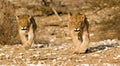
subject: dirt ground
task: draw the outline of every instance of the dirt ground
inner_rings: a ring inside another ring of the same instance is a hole
[[[69,34],[68,29],[66,25],[67,21],[65,22],[58,22],[58,19],[54,17],[57,17],[55,16],[50,16],[48,17],[36,17],[35,19],[38,25],[39,25],[37,31],[37,35],[35,40],[39,41],[37,44],[37,41],[35,45],[34,45],[28,50],[23,49],[22,45],[21,44],[9,45],[0,46],[0,66],[120,66],[120,41],[116,39],[110,39],[95,41],[91,41],[89,45],[88,51],[86,53],[82,54],[74,54],[74,49],[72,41],[71,43],[71,38]],[[95,31],[97,29],[92,27],[91,29],[90,27],[90,37],[91,40],[97,39],[98,38],[99,40],[99,36],[91,36],[94,34],[98,34],[100,35],[104,34],[102,32],[98,30],[100,32],[93,32],[93,34],[91,30]],[[66,15],[65,15],[61,17],[64,19],[62,20],[67,20]],[[101,36],[104,37],[105,37],[105,35]],[[91,39],[91,38],[95,38],[93,39]],[[110,32],[112,31],[108,31]],[[107,33],[109,34],[111,33]],[[38,40],[42,40],[40,41]],[[43,19],[40,19],[41,18]],[[40,42],[42,43],[39,43]]]
[[[120,64],[120,41],[119,41],[115,39],[111,40],[110,39],[106,40],[97,42],[91,42],[89,47],[87,53],[83,54],[74,54],[74,49],[72,44],[53,44],[49,45],[45,44],[41,44],[33,45],[33,47],[28,50],[24,50],[20,44],[16,45],[9,45],[1,46],[0,51],[0,66],[119,66]]]
[[[25,50],[23,49],[21,44],[9,45],[0,46],[0,66],[120,66],[120,41],[116,39],[107,39],[103,37],[110,36],[112,32],[111,31],[113,30],[107,31],[110,33],[105,33],[105,31],[103,31],[97,30],[97,32],[96,32],[96,28],[100,27],[103,27],[100,25],[95,25],[97,26],[93,28],[92,26],[90,29],[90,39],[92,40],[89,45],[90,45],[87,52],[83,54],[74,54],[74,49],[72,41],[71,43],[71,38],[69,34],[67,26],[66,27],[67,22],[58,22],[58,19],[54,17],[57,17],[55,16],[51,16],[47,17],[36,17],[35,19],[38,25],[39,25],[36,33],[37,35],[35,40],[38,41],[35,45],[28,50]],[[95,41],[93,40],[95,39],[98,39],[101,37],[107,40],[103,40]],[[63,17],[62,15],[63,20],[67,20],[67,17],[65,14]],[[113,34],[115,35],[114,31]],[[64,18],[65,16],[66,18]],[[93,39],[91,38],[95,38]],[[110,35],[107,35],[108,34]],[[104,36],[101,36],[102,35]],[[40,42],[42,43],[39,43]]]
[[[64,14],[60,14],[60,16],[63,20],[64,21],[59,21],[56,17],[55,15],[45,16],[39,17],[41,16],[35,17],[35,20],[38,26],[36,33],[35,43],[29,50],[25,50],[20,43],[20,40],[18,36],[17,37],[9,36],[15,44],[9,45],[9,41],[7,45],[0,44],[0,66],[120,66],[120,25],[119,27],[120,21],[119,17],[120,11],[120,6],[108,7],[101,9],[97,12],[96,11],[97,9],[90,10],[89,7],[90,6],[87,6],[83,7],[83,12],[86,7],[85,14],[87,17],[90,24],[90,29],[89,27],[90,33],[90,42],[89,47],[86,53],[82,54],[74,54],[74,48],[71,37],[70,37],[67,25],[68,19],[68,15]],[[0,6],[1,8],[0,20],[4,19],[2,15],[6,15],[5,13],[7,13],[6,9],[11,11],[7,15],[8,16],[12,19],[11,23],[13,24],[17,24],[17,23],[14,17],[15,17],[15,15],[11,17],[11,16],[8,15],[14,14],[14,11],[9,7],[11,3],[18,7],[14,8],[16,12],[20,13],[27,12],[31,15],[31,14],[36,15],[34,14],[39,14],[41,13],[37,7],[34,9],[33,5],[34,7],[38,3],[37,0],[31,0],[30,1],[30,5],[27,0],[6,0],[1,0],[0,2],[1,4],[5,1],[4,5]],[[67,1],[71,3],[73,0],[63,0],[63,4],[66,3],[67,5]],[[1,37],[0,35],[1,39],[0,41],[3,39],[7,40],[5,36]],[[18,30],[16,29],[17,30],[13,31],[14,35],[18,35],[16,31]],[[25,3],[20,4],[20,2],[18,1],[25,1]],[[6,5],[6,1],[11,1]],[[0,32],[1,36],[3,34],[1,30]],[[75,3],[79,4],[79,2],[75,1]],[[32,4],[32,7],[27,7],[29,6]],[[8,30],[10,29],[6,29],[5,32]],[[79,0],[80,2],[84,0],[80,0]],[[26,2],[28,5],[26,7]],[[1,26],[2,24],[4,22],[1,22]],[[31,2],[33,1],[33,3],[31,3]],[[40,6],[38,5],[37,5],[38,7]],[[29,12],[30,10],[30,14]]]

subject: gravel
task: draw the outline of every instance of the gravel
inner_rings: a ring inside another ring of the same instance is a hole
[[[90,42],[90,47],[88,48],[88,52],[83,54],[73,54],[74,50],[73,50],[74,48],[72,44],[61,44],[57,45],[55,44],[48,46],[44,46],[44,44],[37,44],[33,46],[33,47],[28,50],[26,50],[22,49],[22,45],[18,44],[20,45],[6,45],[1,47],[0,50],[0,66],[22,66],[20,65],[29,66],[93,66],[93,65],[97,66],[101,65],[106,66],[110,66],[112,65],[119,66],[120,58],[120,41],[115,39],[107,39],[107,40],[96,42]]]

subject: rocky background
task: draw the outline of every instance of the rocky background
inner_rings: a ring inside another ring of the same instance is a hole
[[[52,5],[47,5],[43,4],[42,0],[0,0],[0,48],[1,46],[0,53],[0,64],[7,65],[25,65],[32,66],[30,65],[56,66],[60,65],[65,66],[76,66],[82,64],[92,64],[103,65],[116,64],[119,66],[120,58],[119,53],[120,55],[120,49],[119,47],[120,43],[119,38],[120,40],[120,25],[119,27],[120,21],[120,0],[69,0],[53,0]],[[73,49],[72,40],[69,34],[67,23],[68,22],[68,13],[71,12],[79,12],[86,15],[90,25],[89,29],[90,33],[90,46],[88,49],[88,53],[84,54],[81,54],[77,55],[73,54]],[[36,32],[35,45],[29,50],[24,50],[19,48],[21,48],[21,44],[18,33],[17,28],[18,30],[17,23],[15,17],[17,15],[21,15],[23,14],[28,14],[34,17],[38,27]],[[52,9],[53,6],[62,19],[61,21],[54,13]],[[47,0],[48,2],[51,0]]]

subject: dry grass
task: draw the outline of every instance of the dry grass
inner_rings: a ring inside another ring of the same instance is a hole
[[[35,5],[27,5],[26,3],[26,6],[24,5],[19,6],[21,7],[15,6],[6,0],[0,0],[0,10],[1,8],[0,15],[0,44],[4,45],[7,44],[11,45],[12,44],[16,44],[20,43],[20,40],[18,36],[17,25],[17,24],[13,18],[15,11],[16,10],[20,8],[24,8],[23,7],[33,11],[33,14],[36,14],[36,12],[42,12],[43,16],[44,14],[47,15],[52,15],[52,16],[40,17],[36,17],[36,20],[38,24],[38,27],[41,27],[36,30],[38,30],[36,39],[36,43],[45,43],[49,44],[50,42],[51,37],[61,37],[61,35],[63,40],[64,38],[62,37],[69,37],[69,34],[67,28],[66,23],[68,22],[64,21],[66,22],[61,22],[57,21],[54,19],[52,19],[54,14],[50,7],[41,6],[37,5],[33,4]],[[119,20],[120,22],[119,15],[119,11],[120,11],[118,5],[119,7],[119,3],[120,1],[118,0],[111,0],[107,1],[103,0],[101,1],[87,0],[85,3],[89,8],[85,10],[83,9],[83,11],[87,12],[90,8],[92,13],[93,12],[96,11],[96,7],[105,9],[103,8],[105,7],[107,8],[118,7],[118,9],[114,9],[118,11],[113,12],[111,13],[110,14],[108,17],[110,16],[112,17],[113,15],[113,18],[109,20],[105,20],[99,23],[103,23],[98,25],[95,24],[97,28],[99,25],[101,26],[99,31],[104,33],[105,35],[105,32],[103,32],[108,30],[108,33],[110,34],[109,32],[115,32],[115,34],[111,34],[116,36],[112,36],[114,37],[112,38],[117,37],[120,39],[119,32],[120,31],[119,28],[120,28],[119,25]],[[61,4],[66,6],[62,7],[64,6],[55,6],[56,11],[59,13],[66,13],[67,11],[67,7],[69,10],[69,5]],[[91,28],[93,28],[93,32],[94,34],[96,30],[96,28],[92,26],[94,26],[93,22],[92,21],[91,24]],[[53,42],[57,43],[61,43],[60,40],[61,42],[61,38],[60,38],[57,40]],[[103,15],[98,14],[97,16],[100,16],[101,19],[105,14],[106,17],[106,13]],[[99,35],[93,37],[95,38],[94,40],[95,42],[95,39],[100,38],[101,41],[101,39],[101,38],[97,36]],[[80,8],[82,8],[82,6],[78,4],[80,3],[78,2],[76,3],[80,6],[76,6]],[[66,27],[62,26],[62,28],[59,23],[64,24]],[[67,19],[67,17],[63,17],[63,15],[62,14],[63,19]],[[65,38],[65,41],[62,41],[63,43],[67,42]],[[69,0],[68,3],[72,2],[72,0]],[[15,0],[18,2],[19,4],[19,0]],[[100,9],[97,10],[102,12],[102,10],[98,10]],[[71,5],[75,5],[74,4],[75,3],[71,4]],[[113,31],[111,30],[115,29],[115,31]],[[77,7],[75,6],[73,7],[75,8]],[[92,6],[93,8],[93,9],[91,8]],[[54,34],[58,33],[57,34],[57,35]],[[111,37],[108,35],[107,35],[107,36]],[[104,36],[103,39],[105,39]],[[78,10],[81,11],[82,11],[82,10]],[[51,28],[48,27],[50,26]],[[49,31],[46,30],[51,30]],[[94,19],[93,17],[92,19]],[[107,27],[106,25],[107,23]],[[63,34],[62,32],[63,30]],[[91,18],[91,15],[90,16]],[[51,23],[52,22],[54,23]],[[45,27],[42,27],[43,26]]]
[[[15,39],[14,41],[15,38],[16,40],[17,32],[17,25],[14,21],[13,23],[13,19],[12,19],[14,14],[14,10],[13,7],[14,9],[13,5],[8,2],[4,0],[0,0],[0,4],[3,6],[0,6],[1,8],[1,10],[0,14],[1,12],[0,17],[2,17],[0,20],[1,24],[0,22],[0,44],[5,45],[6,44],[10,44],[8,45],[14,44]]]

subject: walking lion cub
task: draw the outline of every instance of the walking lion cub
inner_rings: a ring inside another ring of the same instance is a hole
[[[75,47],[75,53],[77,53],[77,54],[86,52],[87,49],[89,44],[89,33],[88,29],[89,25],[87,19],[85,15],[78,13],[72,13],[74,14],[69,14],[70,18],[70,21],[68,23],[69,30],[72,38],[73,43]]]
[[[16,19],[18,23],[18,30],[20,37],[22,43],[24,48],[27,49],[29,49],[34,42],[35,31],[37,27],[37,26],[33,17],[28,15],[19,15],[21,16],[16,16]]]

